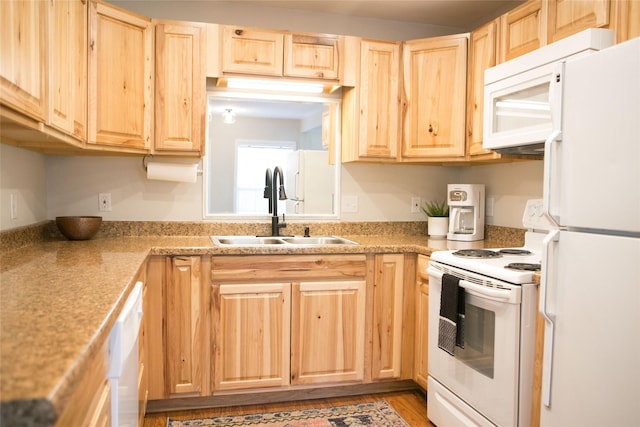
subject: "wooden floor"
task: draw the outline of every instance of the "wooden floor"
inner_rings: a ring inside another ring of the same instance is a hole
[[[383,399],[393,406],[394,408],[411,427],[435,427],[427,419],[424,393],[416,391],[407,391],[347,397],[333,398],[284,403],[278,403],[270,404],[208,409],[147,414],[143,427],[166,427],[167,417],[187,419],[193,418],[208,417],[231,414],[240,414],[279,411],[296,408],[315,408],[333,406],[374,401]]]

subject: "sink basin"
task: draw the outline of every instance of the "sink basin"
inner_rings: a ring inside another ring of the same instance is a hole
[[[287,243],[297,245],[353,245],[358,244],[354,242],[340,237],[330,236],[324,236],[320,237],[285,237],[281,239]]]
[[[272,245],[280,245],[284,244],[284,241],[276,237],[267,237],[245,236],[231,236],[219,237],[213,236],[212,239],[214,244],[225,245],[241,246]]]
[[[222,246],[262,246],[277,245],[284,246],[288,245],[295,246],[309,246],[332,245],[357,245],[357,243],[350,240],[335,236],[316,236],[312,237],[292,236],[284,236],[274,237],[268,236],[264,237],[260,236],[211,236],[211,239],[214,244]]]

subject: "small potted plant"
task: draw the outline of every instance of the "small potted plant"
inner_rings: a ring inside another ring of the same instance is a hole
[[[430,237],[439,238],[446,237],[448,230],[449,208],[444,200],[442,201],[430,201],[426,202],[422,209],[428,218],[428,233]]]

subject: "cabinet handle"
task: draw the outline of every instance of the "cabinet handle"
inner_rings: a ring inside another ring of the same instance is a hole
[[[437,129],[434,129],[432,125],[430,123],[429,125],[428,132],[431,133],[433,133],[433,136],[437,136],[438,134]]]
[[[243,30],[241,29],[236,29],[235,32],[236,35],[241,36],[243,34]]]

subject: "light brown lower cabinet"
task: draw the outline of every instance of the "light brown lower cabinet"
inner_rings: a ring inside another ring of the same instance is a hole
[[[427,386],[428,366],[428,317],[429,293],[427,267],[428,267],[429,257],[422,255],[417,255],[415,298],[416,313],[415,320],[415,337],[414,341],[415,345],[414,360],[414,381],[426,390]]]
[[[293,284],[291,334],[292,332],[291,384],[313,384],[363,380],[364,370],[365,302],[366,280],[302,282]]]
[[[148,260],[147,275],[148,294],[145,317],[146,351],[148,391],[148,399],[152,400],[179,397],[204,396],[210,395],[210,331],[209,326],[210,308],[209,283],[202,271],[209,271],[210,257],[204,256],[153,256]]]
[[[374,292],[372,347],[372,380],[400,378],[401,374],[402,356],[403,297],[404,281],[404,254],[383,254],[375,256]]]
[[[364,377],[366,270],[366,255],[312,255],[288,256],[258,256],[250,257],[230,256],[214,257],[212,261],[212,321],[214,349],[214,391],[342,382],[362,382]]]
[[[148,311],[145,315],[146,370],[148,374],[149,400],[217,395],[260,389],[284,390],[293,387],[308,387],[364,383],[412,378],[414,324],[413,309],[414,275],[407,276],[407,265],[415,270],[415,262],[406,263],[404,254],[312,254],[307,255],[195,256],[154,256],[149,259],[147,271],[148,295],[145,303]]]
[[[215,365],[214,386],[215,390],[222,390],[279,386],[283,386],[289,383],[290,313],[291,289],[290,283],[250,283],[246,284],[230,284],[214,285],[212,290],[214,305],[214,367]]]

